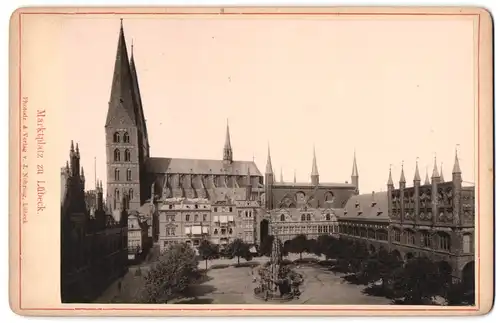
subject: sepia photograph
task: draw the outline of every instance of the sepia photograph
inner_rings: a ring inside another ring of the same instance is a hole
[[[62,306],[166,304],[184,308],[196,305],[245,305],[298,307],[302,305],[357,306],[360,311],[375,305],[388,311],[401,306],[424,305],[432,309],[479,309],[478,256],[480,243],[478,226],[479,206],[480,168],[492,167],[492,148],[483,144],[492,129],[480,124],[491,108],[487,104],[480,114],[480,20],[491,19],[478,9],[441,11],[415,15],[365,11],[340,14],[271,10],[244,15],[235,9],[213,8],[181,14],[83,13],[68,15],[25,14],[21,51],[30,52],[43,45],[39,35],[53,33],[40,55],[51,56],[50,62],[38,68],[34,59],[20,62],[27,68],[52,71],[53,85],[37,84],[40,88],[57,86],[57,109],[36,104],[34,91],[20,94],[22,121],[36,129],[21,131],[21,158],[28,166],[32,183],[22,197],[20,226],[34,239],[30,224],[49,219],[53,223],[50,240],[59,256],[51,276],[58,287],[51,288]],[[486,186],[481,194],[490,194],[493,186]],[[492,234],[491,227],[480,231],[485,235]],[[36,304],[34,295],[26,301]]]

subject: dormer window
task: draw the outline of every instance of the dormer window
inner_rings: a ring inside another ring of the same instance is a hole
[[[355,203],[355,207],[358,208],[359,208],[360,204],[359,205],[359,201],[356,201]]]
[[[380,216],[383,212],[379,209],[377,212],[377,216]]]
[[[371,202],[371,207],[374,207],[377,203],[374,201]]]
[[[348,213],[346,209],[344,209],[344,215],[348,215],[346,214]]]
[[[358,216],[362,214],[363,213],[360,209],[358,212]]]

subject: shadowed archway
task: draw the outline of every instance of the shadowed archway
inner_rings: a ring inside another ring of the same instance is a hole
[[[269,234],[269,222],[267,219],[263,219],[260,223],[260,242],[262,243],[264,240]]]
[[[466,264],[462,270],[462,281],[465,287],[469,290],[474,290],[475,286],[475,263],[476,262],[472,261]]]

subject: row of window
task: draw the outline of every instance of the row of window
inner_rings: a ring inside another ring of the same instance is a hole
[[[113,142],[116,143],[120,143],[122,138],[124,143],[129,143],[130,141],[130,137],[128,133],[129,132],[126,132],[121,136],[119,132],[115,132],[113,135]]]
[[[309,213],[307,214],[302,214],[301,217],[301,221],[311,221],[311,214]],[[286,219],[285,214],[281,214],[280,217],[280,221],[286,221]],[[326,214],[326,221],[330,221],[331,219],[331,218],[330,214]]]
[[[225,228],[221,228],[220,230],[220,234],[225,236],[226,232],[231,235],[232,233],[233,235],[233,230],[234,229],[230,228],[228,230]],[[215,228],[213,233],[214,235],[218,235],[219,231],[218,228]]]
[[[338,228],[338,226],[328,225],[321,225],[317,226],[280,226],[276,227],[277,233],[280,234],[286,234],[317,233],[332,233],[337,232]]]
[[[402,232],[396,229],[397,230],[393,230],[393,237],[394,241],[409,245],[417,245],[427,248],[434,248],[440,250],[449,251],[451,248],[451,239],[450,235],[444,232],[438,232],[434,241],[430,232],[426,231],[419,231],[420,241],[418,244],[416,242],[416,233],[410,230],[405,230]],[[464,253],[470,253],[472,249],[472,239],[470,234],[463,235],[463,249],[462,247]]]
[[[120,181],[120,171],[119,169],[115,169],[114,174],[114,180],[116,181]],[[131,169],[127,169],[126,172],[126,180],[128,181],[132,181],[132,173]]]
[[[171,204],[169,204],[168,207],[168,209],[173,209],[173,205]],[[213,212],[218,212],[218,208],[216,207],[214,207],[213,210]],[[233,212],[233,208],[231,207],[229,207],[229,212]],[[196,203],[195,206],[194,204],[195,208],[196,209],[200,208],[199,207]],[[224,210],[225,209],[221,208],[221,212],[224,212]],[[186,208],[189,208],[189,205],[186,205]],[[245,212],[246,214],[247,216],[247,212]]]
[[[115,162],[119,162],[122,161],[121,155],[121,151],[119,149],[115,149],[114,152],[114,160]],[[126,162],[130,162],[131,160],[131,154],[129,149],[125,149],[124,154],[124,161]]]
[[[377,230],[360,227],[353,227],[349,226],[341,225],[339,229],[340,229],[340,233],[348,235],[353,236],[372,239],[382,241],[388,241],[388,234],[386,230],[382,229]]]

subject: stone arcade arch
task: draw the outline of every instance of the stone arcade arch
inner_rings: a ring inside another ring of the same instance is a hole
[[[463,267],[462,272],[462,281],[464,285],[467,289],[472,290],[475,288],[475,263],[474,261],[470,261]]]

